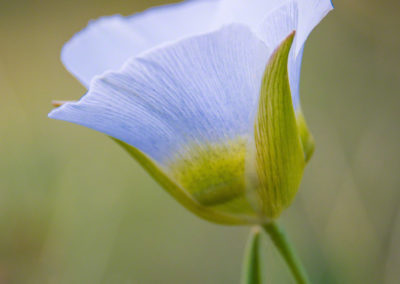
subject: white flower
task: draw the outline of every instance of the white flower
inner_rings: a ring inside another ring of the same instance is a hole
[[[192,211],[209,220],[225,223],[248,223],[265,222],[278,216],[291,202],[299,185],[305,163],[313,149],[299,106],[299,86],[300,68],[304,43],[312,29],[332,8],[331,2],[326,0],[295,0],[291,1],[273,0],[222,0],[218,1],[194,0],[157,8],[129,17],[114,16],[102,18],[93,22],[65,45],[62,54],[64,65],[88,88],[88,92],[80,101],[65,104],[50,113],[49,117],[75,123],[100,131],[121,141],[142,164],[175,198]]]

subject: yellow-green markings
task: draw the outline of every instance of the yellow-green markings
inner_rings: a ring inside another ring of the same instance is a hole
[[[223,224],[265,224],[277,218],[285,208],[289,206],[297,192],[302,176],[304,168],[314,149],[312,137],[308,130],[303,116],[300,110],[295,111],[292,103],[287,66],[289,53],[294,36],[293,32],[281,44],[272,55],[266,67],[262,83],[258,108],[254,126],[254,137],[238,137],[234,139],[215,142],[201,143],[194,141],[184,147],[168,162],[161,167],[144,153],[139,150],[120,141],[116,140],[123,147],[150,173],[152,177],[185,207],[204,219]]]
[[[248,202],[246,196],[245,173],[245,162],[247,150],[247,146],[246,139],[242,138],[237,139],[218,143],[209,143],[202,145],[195,143],[189,146],[183,156],[178,156],[169,166],[173,177],[195,200],[204,206],[211,207],[218,207],[218,209],[226,212],[242,214],[249,214],[254,215],[254,210]]]

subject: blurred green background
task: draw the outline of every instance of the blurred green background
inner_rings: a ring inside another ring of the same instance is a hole
[[[51,99],[78,99],[86,90],[64,69],[59,59],[60,48],[73,34],[83,28],[90,19],[116,13],[127,15],[167,1],[121,0],[108,1],[46,0],[0,0],[0,283],[238,283],[243,251],[249,228],[225,227],[208,223],[187,212],[160,188],[127,154],[104,135],[70,124],[47,119]],[[400,1],[338,0],[334,3],[336,8],[312,33],[305,50],[301,84],[303,108],[317,143],[316,152],[308,167],[299,193],[292,207],[283,214],[281,220],[305,263],[314,283],[400,283],[400,151],[399,147],[400,67]],[[264,248],[268,258],[267,272],[269,283],[292,283],[288,271],[269,241]]]

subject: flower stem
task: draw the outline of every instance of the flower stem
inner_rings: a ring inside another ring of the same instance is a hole
[[[309,279],[301,263],[282,228],[281,228],[274,222],[262,226],[263,228],[267,234],[268,234],[278,250],[284,259],[290,270],[293,276],[298,284],[310,284]]]

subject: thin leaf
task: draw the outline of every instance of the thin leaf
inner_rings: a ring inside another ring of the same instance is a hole
[[[245,255],[243,264],[241,284],[259,284],[263,283],[263,269],[265,269],[265,262],[260,251],[261,247],[261,235],[260,228],[256,227],[252,229],[250,234],[249,239],[247,243]]]

